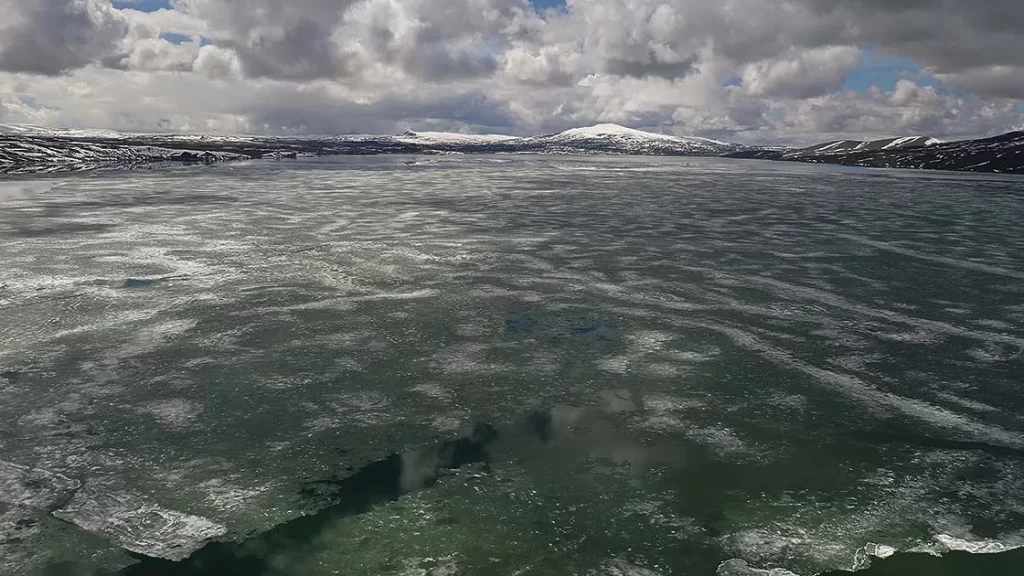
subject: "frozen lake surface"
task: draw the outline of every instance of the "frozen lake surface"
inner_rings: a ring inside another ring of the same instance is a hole
[[[744,575],[775,567],[803,575],[859,567],[896,551],[997,551],[1024,545],[1024,180],[703,159],[482,156],[337,158],[0,181],[0,574],[234,573],[384,575]]]

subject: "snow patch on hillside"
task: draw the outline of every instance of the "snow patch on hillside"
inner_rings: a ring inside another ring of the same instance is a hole
[[[483,134],[479,135],[473,134],[442,132],[415,132],[410,130],[395,138],[400,141],[413,142],[444,143],[461,144],[487,144],[511,141],[517,139],[517,137],[497,134]]]

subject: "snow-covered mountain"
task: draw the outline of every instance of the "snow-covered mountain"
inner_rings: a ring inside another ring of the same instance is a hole
[[[678,138],[673,136],[639,130],[609,123],[605,123],[592,126],[569,129],[557,135],[560,139],[609,139],[632,140],[677,140]]]
[[[88,129],[52,129],[26,124],[0,124],[0,135],[9,136],[30,136],[44,138],[52,137],[57,138],[86,139],[123,139],[131,137],[131,134],[108,130]]]
[[[616,153],[625,154],[673,155],[713,156],[736,150],[741,147],[722,142],[698,137],[682,137],[642,131],[613,124],[600,124],[594,126],[570,129],[560,133],[528,139],[542,145],[552,151]]]
[[[1024,174],[1024,132],[1013,132],[990,138],[946,142],[926,137],[893,138],[866,142],[852,141],[829,142],[800,149],[754,148],[727,154],[729,157],[848,165],[869,167],[1010,173]]]
[[[912,136],[866,141],[847,140],[827,142],[799,150],[800,154],[845,154],[861,152],[887,150],[894,150],[941,144],[941,140],[924,136]]]
[[[573,143],[595,141],[613,142],[628,146],[656,143],[662,145],[687,147],[695,149],[702,149],[706,150],[735,147],[720,141],[696,137],[685,137],[655,133],[625,127],[615,124],[599,124],[594,126],[570,129],[555,135],[546,137],[548,141]]]
[[[1012,133],[989,139],[945,143],[927,137],[909,137],[870,141],[835,141],[800,149],[784,148],[751,148],[703,138],[676,136],[642,131],[613,124],[601,124],[547,135],[528,137],[411,131],[395,136],[279,137],[187,135],[144,135],[92,130],[51,130],[29,126],[0,126],[0,174],[27,173],[135,167],[154,162],[210,162],[243,159],[282,159],[313,155],[498,153],[503,154],[613,154],[695,156],[717,156],[831,163],[881,167],[1010,172],[1024,172],[1024,133]]]
[[[409,131],[393,139],[397,142],[428,147],[447,152],[548,153],[580,154],[599,153],[649,155],[691,155],[712,156],[736,150],[740,147],[717,141],[694,137],[681,137],[642,131],[613,124],[600,124],[594,126],[570,129],[560,133],[529,137],[517,137],[502,135],[471,135],[455,133],[423,132]]]

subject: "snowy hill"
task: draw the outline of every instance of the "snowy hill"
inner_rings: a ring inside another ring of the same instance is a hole
[[[159,162],[204,163],[243,159],[247,156],[229,152],[166,148],[146,145],[113,145],[61,138],[32,136],[13,136],[2,135],[0,139],[0,174],[31,174],[119,168],[132,168]]]
[[[484,145],[511,141],[519,139],[513,136],[490,134],[478,135],[458,133],[438,132],[416,132],[409,130],[396,138],[397,141],[417,143],[457,145]]]
[[[631,140],[655,140],[676,142],[680,141],[695,142],[724,146],[730,146],[726,143],[709,139],[694,137],[682,137],[649,132],[634,129],[615,124],[606,123],[588,127],[569,129],[556,136],[565,139],[608,139]]]
[[[894,138],[864,142],[856,141],[830,142],[800,149],[783,149],[755,148],[728,154],[728,157],[847,165],[868,167],[1009,173],[1024,174],[1024,132],[1013,132],[990,138],[945,142],[933,138],[917,137]]]
[[[902,149],[933,145],[942,143],[942,141],[931,137],[918,136],[914,137],[904,137],[867,141],[848,140],[828,142],[799,150],[800,154],[845,154],[859,152]]]
[[[122,139],[130,137],[130,134],[107,130],[85,129],[52,129],[26,124],[0,124],[0,135],[13,136],[24,136],[83,139]]]
[[[833,141],[805,148],[751,148],[703,138],[676,136],[647,132],[612,124],[602,124],[533,137],[409,131],[397,136],[276,137],[189,135],[132,135],[109,131],[79,130],[51,130],[32,126],[0,125],[0,174],[52,172],[136,167],[155,162],[210,162],[244,159],[290,159],[313,155],[420,154],[612,154],[678,156],[716,156],[840,164],[877,167],[1024,173],[1024,133],[1018,132],[987,139],[944,143],[928,137],[907,137],[868,141]]]
[[[738,146],[703,138],[674,136],[643,131],[612,124],[599,124],[595,126],[571,129],[557,134],[532,139],[554,149],[572,149],[612,153],[666,155],[718,155],[731,151],[738,150]]]
[[[454,133],[408,131],[395,138],[395,142],[430,147],[439,151],[471,153],[540,153],[589,154],[594,153],[656,155],[716,155],[735,150],[740,147],[713,140],[693,137],[680,137],[643,131],[612,124],[601,124],[593,126],[570,129],[560,133],[531,137],[517,137],[502,135],[474,135]]]

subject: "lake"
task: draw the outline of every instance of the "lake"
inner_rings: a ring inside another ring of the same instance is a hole
[[[962,562],[1023,567],[1020,553],[966,556],[1024,545],[1024,179],[855,169],[720,159],[527,156],[408,157],[390,156],[246,163],[0,181],[0,574],[692,575],[782,575],[919,564],[922,574]]]

